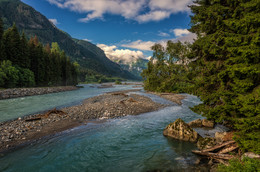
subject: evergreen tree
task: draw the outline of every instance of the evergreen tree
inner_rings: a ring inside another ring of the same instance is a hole
[[[2,37],[4,32],[3,26],[3,22],[1,16],[0,17],[0,41],[2,41]]]
[[[194,69],[197,73],[195,80],[195,84],[194,93],[200,96],[204,103],[194,108],[194,110],[203,114],[209,118],[221,122],[225,121],[231,124],[240,131],[237,140],[243,148],[260,153],[260,147],[259,143],[260,137],[260,104],[259,90],[260,76],[260,59],[259,55],[260,31],[259,26],[260,20],[259,16],[260,8],[260,2],[255,0],[243,0],[239,1],[223,0],[219,1],[211,0],[198,0],[190,7],[194,15],[191,18],[192,26],[191,31],[197,34],[198,38],[193,45],[193,53],[198,58]]]
[[[20,67],[25,68],[30,68],[31,64],[30,65],[29,52],[29,48],[27,39],[24,32],[23,33],[21,37],[21,41],[20,48],[21,52],[19,53],[21,53],[21,57],[22,57],[20,62],[19,65]]]
[[[3,39],[3,42],[5,46],[5,51],[6,59],[10,60],[14,65],[20,65],[18,64],[22,63],[23,57],[21,53],[21,41],[19,33],[17,28],[15,24],[13,24],[13,26],[6,31],[5,31]]]
[[[3,24],[1,16],[0,17],[0,61],[3,60],[4,60],[5,56],[5,51],[3,41],[3,35],[4,31],[3,28]]]

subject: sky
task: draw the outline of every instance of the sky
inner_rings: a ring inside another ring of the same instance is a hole
[[[73,37],[79,39],[87,40],[103,49],[107,56],[133,58],[149,58],[152,54],[150,47],[156,43],[160,43],[164,44],[167,40],[171,40],[192,41],[195,37],[195,35],[186,30],[190,28],[190,18],[191,12],[187,6],[191,4],[193,0],[23,0],[21,1],[31,6],[44,15],[60,29],[68,33]]]

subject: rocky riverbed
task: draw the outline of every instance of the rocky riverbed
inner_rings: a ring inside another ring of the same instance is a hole
[[[0,152],[13,148],[17,146],[25,143],[29,143],[34,140],[63,131],[67,129],[86,124],[92,120],[102,120],[112,118],[120,117],[128,115],[137,115],[142,113],[154,111],[159,109],[165,107],[165,105],[153,102],[150,98],[144,96],[133,94],[128,93],[125,91],[121,92],[114,92],[105,94],[87,99],[80,105],[76,106],[69,107],[58,110],[54,109],[42,114],[31,115],[11,121],[0,123]],[[176,94],[171,96],[177,96]]]
[[[6,89],[0,90],[0,100],[3,99],[15,98],[20,97],[28,96],[39,95],[51,93],[53,93],[65,91],[69,91],[78,89],[78,87],[74,86],[59,86],[57,87],[47,87],[29,88],[18,88]]]

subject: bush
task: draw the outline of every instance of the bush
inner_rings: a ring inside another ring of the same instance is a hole
[[[122,84],[122,82],[118,80],[117,81],[116,79],[115,84],[120,85]]]
[[[1,80],[1,84],[4,84],[2,85],[0,86],[6,88],[11,88],[16,87],[17,84],[19,80],[19,70],[13,66],[12,67],[12,62],[8,60],[4,61],[2,61],[0,65],[1,76],[3,76],[3,78]]]
[[[257,159],[245,158],[241,161],[238,160],[240,159],[233,159],[229,161],[229,165],[227,166],[226,166],[222,164],[218,166],[218,171],[221,172],[257,172],[260,168],[260,160]]]

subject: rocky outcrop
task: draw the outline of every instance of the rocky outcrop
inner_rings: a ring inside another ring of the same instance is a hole
[[[197,142],[197,141],[201,136],[187,124],[181,119],[177,119],[176,121],[170,124],[164,129],[163,134],[165,136],[167,136],[176,139],[180,140],[193,142]]]
[[[202,119],[199,119],[192,121],[187,124],[191,127],[197,128],[202,127],[213,128],[214,126],[214,121],[205,119],[201,120]]]
[[[0,90],[0,100],[3,99],[5,99],[14,98],[27,96],[40,95],[44,94],[53,93],[65,91],[69,91],[78,89],[78,87],[74,86],[60,86],[58,87],[47,87],[29,88],[18,88],[8,89]]]

